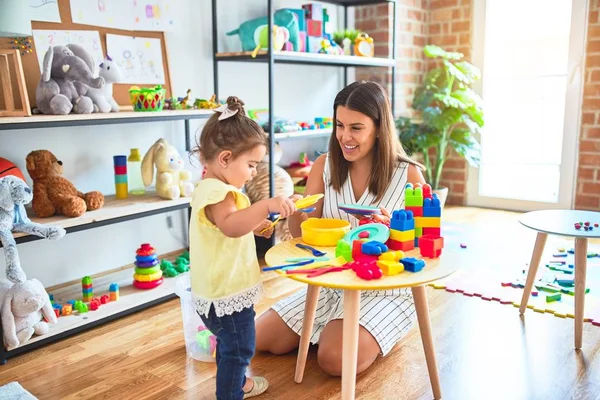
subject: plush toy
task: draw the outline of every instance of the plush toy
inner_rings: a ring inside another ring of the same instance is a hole
[[[15,176],[5,176],[0,179],[0,240],[5,250],[6,266],[6,277],[11,281],[17,283],[21,283],[25,281],[26,277],[21,267],[15,241],[12,232],[22,232],[54,240],[60,238],[65,235],[65,231],[62,227],[45,226],[37,223],[33,223],[27,216],[24,205],[28,203],[32,200],[32,192],[23,180]]]
[[[34,111],[48,114],[65,115],[73,111],[78,114],[84,114],[93,112],[93,105],[92,100],[84,95],[86,91],[86,85],[95,88],[101,88],[104,84],[104,77],[93,78],[93,68],[88,67],[94,64],[93,59],[82,46],[75,44],[70,45],[49,47],[44,57],[42,75],[36,90],[36,99],[37,107]]]
[[[247,21],[241,24],[238,29],[225,33],[229,36],[239,34],[242,45],[242,51],[253,51],[259,43],[259,36],[265,25],[268,25],[267,16]],[[292,43],[294,51],[300,51],[300,44],[298,20],[295,14],[291,11],[283,9],[275,12],[274,15],[273,24],[287,29],[289,36],[289,42]]]
[[[142,174],[144,185],[147,187],[151,185],[154,179],[154,165],[156,168],[156,190],[159,197],[167,199],[173,199],[181,197],[190,197],[193,191],[193,184],[190,182],[191,174],[188,170],[184,169],[183,161],[176,149],[161,138],[153,145],[145,155],[142,161]]]
[[[77,190],[71,182],[62,176],[63,170],[62,161],[57,160],[54,154],[46,150],[36,150],[28,154],[26,158],[26,168],[33,181],[33,210],[38,217],[44,218],[59,214],[69,217],[78,217],[89,211],[101,208],[104,203],[104,196],[98,191],[83,193]]]
[[[119,112],[119,106],[113,97],[113,84],[122,81],[122,74],[118,64],[114,62],[108,55],[99,66],[99,76],[104,78],[105,83],[100,89],[86,86],[86,94],[92,101],[94,105],[94,112],[104,113],[115,112]]]
[[[39,280],[35,279],[31,279],[21,283],[13,283],[6,280],[0,280],[0,301],[1,307],[2,328],[4,336],[4,344],[9,351],[27,342],[34,334],[41,335],[45,334],[49,331],[49,327],[48,323],[56,323],[57,319],[48,295],[45,289]]]

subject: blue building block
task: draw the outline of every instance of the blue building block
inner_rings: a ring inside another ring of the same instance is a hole
[[[425,198],[423,205],[423,217],[441,217],[441,206],[439,198],[437,194],[433,194],[433,198]]]
[[[117,283],[111,283],[109,287],[109,292],[115,292],[119,291],[119,287]]]
[[[415,229],[415,222],[412,211],[400,210],[395,210],[392,215],[392,219],[390,221],[390,229],[401,231],[407,231]]]
[[[412,272],[417,272],[421,271],[424,267],[426,263],[422,260],[410,257],[406,257],[400,260],[400,262],[404,265],[405,271]]]
[[[419,238],[417,237],[415,237],[414,242],[414,247],[417,248],[419,247]]]
[[[93,294],[93,288],[82,288],[82,293],[85,294]]]
[[[388,251],[388,247],[383,243],[376,241],[371,241],[369,242],[363,243],[361,248],[361,252],[366,255],[377,255],[377,256]]]
[[[59,309],[57,310],[62,311],[63,306],[60,304],[53,304],[53,309]]]
[[[76,300],[70,300],[66,302],[71,305],[73,310],[76,308],[74,308]]]

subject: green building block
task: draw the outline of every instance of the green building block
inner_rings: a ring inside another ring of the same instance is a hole
[[[547,303],[556,301],[560,301],[562,296],[560,292],[556,293],[554,293],[552,294],[546,295],[546,301]]]
[[[92,284],[92,280],[90,276],[86,276],[82,278],[82,285],[87,285]]]
[[[342,239],[340,239],[337,243],[335,255],[338,257],[342,256],[347,262],[351,262],[352,260],[352,248],[351,244],[347,242]]]
[[[170,261],[163,259],[160,263],[160,269],[164,272],[166,269],[170,268],[174,268],[173,263]]]

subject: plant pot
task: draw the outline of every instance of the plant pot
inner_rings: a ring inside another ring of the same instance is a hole
[[[441,188],[434,190],[433,189],[433,193],[436,193],[438,196],[440,200],[440,204],[442,209],[443,209],[446,202],[448,196],[449,188],[447,187],[441,187]]]

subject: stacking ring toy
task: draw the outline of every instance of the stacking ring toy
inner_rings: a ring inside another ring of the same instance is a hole
[[[136,250],[136,255],[141,256],[149,256],[154,254],[155,253],[155,249],[149,244],[145,243],[146,244],[142,244],[140,248]]]
[[[135,268],[135,274],[143,275],[147,275],[154,274],[160,271],[161,271],[160,266],[154,266],[156,267],[146,268]]]
[[[136,261],[139,262],[143,263],[146,262],[151,262],[157,260],[157,259],[156,255],[144,256],[138,256],[140,255],[136,256]]]
[[[133,277],[134,277],[134,280],[142,282],[151,282],[160,279],[162,276],[162,271],[159,271],[159,272],[151,274],[139,274],[135,273]]]
[[[138,289],[146,290],[155,288],[159,286],[159,285],[163,283],[163,278],[159,278],[161,279],[150,282],[142,282],[135,280],[134,279],[133,285]]]
[[[159,264],[159,261],[155,259],[154,261],[150,262],[137,262],[135,263],[136,267],[141,268],[148,268],[153,267]]]

